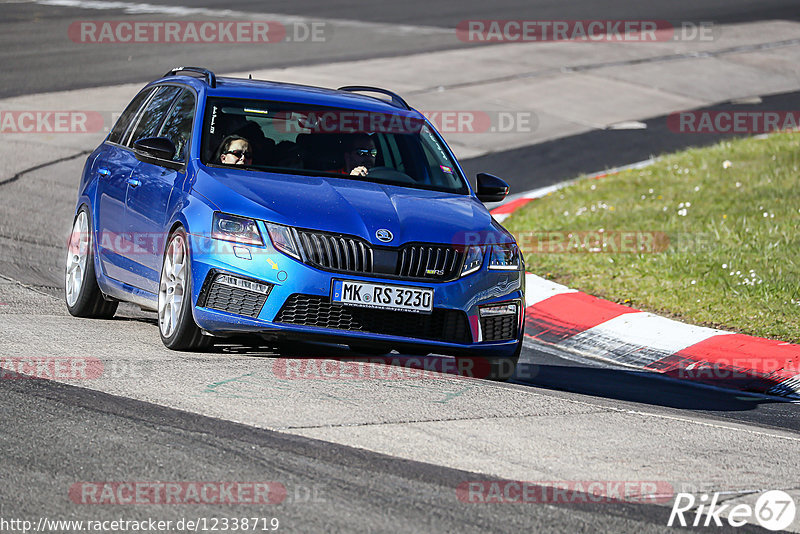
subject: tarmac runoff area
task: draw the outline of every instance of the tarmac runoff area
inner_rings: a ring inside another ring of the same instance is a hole
[[[800,23],[782,21],[716,26],[709,41],[638,43],[574,43],[566,42],[502,44],[406,56],[254,72],[253,77],[336,87],[353,82],[352,72],[369,73],[364,83],[392,88],[435,121],[461,159],[533,144],[601,128],[638,128],[645,119],[732,100],[745,100],[800,89]],[[0,165],[0,185],[17,180],[21,171],[52,162],[46,172],[59,175],[72,158],[95,148],[140,84],[10,98],[0,102],[0,125],[5,143],[0,152],[11,154]],[[678,377],[683,366],[693,365],[690,378],[699,378],[702,370],[725,368],[718,375],[729,373],[735,379],[715,381],[728,387],[792,396],[797,394],[798,376],[786,369],[797,368],[798,346],[731,337],[718,347],[724,333],[718,332],[702,344],[700,354],[679,353],[668,362],[643,357],[637,364]],[[54,289],[60,284],[60,255],[44,254],[38,231],[22,239],[13,213],[55,203],[56,199],[41,200],[22,187],[25,194],[12,203],[0,225],[0,239],[14,252],[0,257],[0,271],[13,279]],[[643,340],[611,342],[605,332],[597,339],[598,347],[585,339],[604,330],[601,323],[557,327],[580,335],[569,342],[559,338],[558,346],[631,364],[630,351],[638,352]],[[546,302],[529,310],[529,327],[544,329],[532,335],[545,342],[554,338],[548,332],[555,318],[534,315]],[[66,234],[71,214],[63,209],[63,218],[36,219],[34,224],[60,238]],[[516,194],[508,204],[492,210],[499,221],[544,190]],[[69,197],[78,178],[46,193]],[[695,337],[687,330],[671,329],[675,335],[690,342]],[[408,77],[408,65],[413,65],[415,76]],[[529,288],[541,281],[532,276]],[[605,321],[605,311],[594,314]],[[755,363],[735,366],[732,361]]]
[[[572,396],[528,387],[497,384],[434,372],[420,373],[364,362],[361,375],[335,375],[345,350],[312,348],[315,360],[304,360],[300,352],[278,359],[265,350],[223,346],[210,353],[176,353],[163,348],[154,322],[134,318],[125,310],[113,321],[76,319],[67,314],[60,299],[2,279],[0,289],[0,335],[4,349],[0,363],[4,379],[13,380],[17,371],[88,389],[266,429],[337,443],[397,457],[478,473],[480,477],[532,481],[629,481],[633,472],[636,480],[659,482],[636,488],[659,493],[635,498],[668,507],[672,491],[695,493],[723,491],[730,502],[747,502],[753,491],[782,488],[798,498],[796,456],[800,451],[797,433],[724,422],[695,415],[690,417],[653,406],[642,412],[602,398]],[[720,458],[736,458],[720,470]]]
[[[576,399],[537,390],[463,379],[437,373],[398,380],[374,369],[364,378],[341,380],[297,379],[277,372],[267,353],[239,348],[204,354],[170,352],[163,347],[150,317],[125,306],[115,321],[80,320],[67,315],[59,296],[62,256],[83,159],[80,153],[93,149],[106,133],[99,131],[80,135],[48,133],[3,134],[0,205],[4,214],[0,223],[0,337],[3,341],[3,367],[8,373],[18,369],[22,359],[39,359],[35,371],[60,382],[204,415],[435,464],[513,480],[627,480],[633,471],[640,480],[664,481],[680,492],[728,491],[731,502],[746,501],[751,492],[782,487],[798,498],[796,461],[800,440],[794,433],[680,415],[655,408],[646,412],[621,408],[603,399]],[[721,27],[717,40],[708,43],[602,44],[553,43],[511,44],[317,67],[254,72],[253,76],[335,87],[353,82],[352,72],[370,72],[365,82],[398,90],[414,106],[424,110],[532,111],[537,119],[534,132],[492,133],[444,133],[460,157],[464,158],[728,100],[800,89],[800,44],[784,44],[798,35],[798,23],[770,22]],[[105,128],[141,86],[134,85],[12,98],[0,103],[1,110],[77,110],[104,113]],[[335,359],[341,355],[332,349],[315,357]],[[64,160],[20,175],[22,171],[60,159]],[[720,470],[720,457],[737,459]],[[410,80],[408,64],[419,73]],[[569,299],[570,291],[551,294]]]
[[[715,26],[709,40],[649,42],[544,42],[500,44],[385,58],[226,74],[331,87],[359,84],[387,87],[399,93],[414,107],[429,115],[462,160],[600,129],[640,128],[642,120],[732,100],[745,100],[800,89],[800,22],[769,21]],[[36,165],[84,150],[92,150],[130,99],[148,80],[136,84],[15,97],[0,101],[0,131],[5,142],[2,150],[19,155],[0,164],[0,181]],[[85,127],[87,134],[53,132]],[[34,144],[47,150],[19,150]],[[40,112],[53,112],[47,118]]]

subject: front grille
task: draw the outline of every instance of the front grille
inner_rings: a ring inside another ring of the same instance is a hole
[[[400,250],[397,275],[406,278],[432,278],[440,280],[450,280],[457,276],[463,262],[463,254],[453,247],[437,245],[414,244],[405,246]]]
[[[483,341],[499,341],[516,339],[517,335],[517,315],[498,315],[500,316],[481,317],[481,325],[483,336]]]
[[[472,342],[466,315],[461,311],[436,308],[428,315],[398,311],[350,307],[331,303],[328,297],[294,294],[286,302],[276,317],[275,322],[331,329],[372,333],[428,340],[467,344]]]
[[[372,250],[369,244],[354,237],[301,230],[296,230],[300,245],[305,253],[305,261],[310,264],[322,269],[361,273],[371,273],[373,269]]]
[[[267,299],[268,295],[221,283],[216,280],[220,276],[217,272],[212,270],[205,283],[198,298],[198,306],[254,318],[258,316]]]
[[[297,229],[296,238],[301,249],[304,262],[323,270],[360,274],[371,274],[413,280],[449,281],[458,278],[464,259],[464,252],[452,246],[432,244],[408,244],[399,248],[385,247],[375,247],[358,237]]]

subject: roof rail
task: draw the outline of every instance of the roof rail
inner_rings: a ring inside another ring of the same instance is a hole
[[[338,88],[339,91],[356,92],[372,92],[382,94],[391,97],[392,103],[397,106],[409,110],[413,109],[406,103],[404,99],[394,92],[380,88],[368,86],[345,86]]]
[[[189,66],[180,66],[172,69],[164,75],[164,77],[168,76],[181,74],[185,72],[188,73],[200,74],[204,77],[207,84],[216,89],[216,77],[214,73],[206,68]]]

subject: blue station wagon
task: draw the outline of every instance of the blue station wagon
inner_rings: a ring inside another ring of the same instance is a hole
[[[65,298],[73,316],[110,318],[123,300],[157,312],[161,340],[172,350],[201,350],[220,338],[253,334],[269,340],[306,339],[348,345],[358,352],[440,354],[488,360],[494,379],[508,379],[520,355],[524,321],[524,265],[513,236],[492,218],[483,203],[502,200],[509,186],[496,176],[480,173],[474,190],[442,137],[424,116],[391,91],[354,85],[336,90],[276,82],[218,77],[203,67],[179,67],[143,88],[125,109],[103,143],[87,159],[81,180],[66,262]]]

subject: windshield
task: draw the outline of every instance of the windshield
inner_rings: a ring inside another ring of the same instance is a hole
[[[437,134],[422,120],[402,111],[390,114],[257,100],[209,98],[205,112],[202,147],[203,164],[217,166],[243,166],[249,169],[290,174],[312,174],[463,194],[469,193],[466,182]]]

